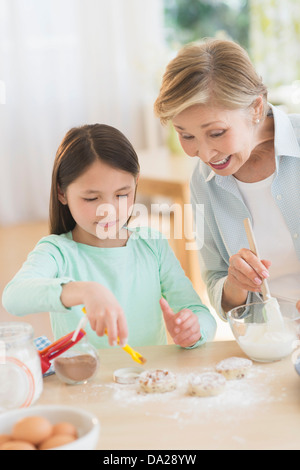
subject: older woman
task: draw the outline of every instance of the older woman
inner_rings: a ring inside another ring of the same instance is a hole
[[[191,180],[191,195],[195,216],[199,204],[204,206],[204,236],[202,247],[199,251],[201,272],[207,287],[211,303],[222,318],[226,319],[226,314],[230,309],[247,301],[255,301],[255,295],[260,293],[263,278],[268,278],[271,293],[274,297],[292,299],[300,307],[300,115],[289,115],[268,103],[266,87],[256,72],[246,52],[235,42],[209,39],[200,44],[191,44],[184,47],[168,65],[164,75],[160,92],[155,104],[155,112],[163,124],[171,120],[179,136],[181,146],[188,155],[200,158]],[[249,250],[243,222],[248,216],[251,220],[262,260]]]

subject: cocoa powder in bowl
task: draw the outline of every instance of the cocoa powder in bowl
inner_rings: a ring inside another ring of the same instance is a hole
[[[55,359],[54,365],[56,374],[63,380],[71,382],[82,382],[92,377],[96,370],[98,365],[97,359],[91,355],[87,354],[77,355],[66,357],[61,356]]]

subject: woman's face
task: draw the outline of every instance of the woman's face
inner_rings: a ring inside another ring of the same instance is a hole
[[[174,127],[178,133],[180,142],[183,149],[189,156],[197,156],[217,174],[224,176],[235,174],[248,160],[252,151],[257,144],[256,139],[256,126],[252,115],[243,110],[229,110],[197,104],[188,108],[177,115],[173,119],[173,123]]]
[[[113,168],[100,160],[96,160],[87,170],[68,186],[65,194],[59,194],[60,203],[67,204],[76,224],[75,230],[76,234],[76,241],[93,245],[101,245],[100,240],[105,240],[108,247],[111,240],[118,240],[123,227],[126,223],[130,215],[134,202],[136,183],[134,176],[128,172]]]

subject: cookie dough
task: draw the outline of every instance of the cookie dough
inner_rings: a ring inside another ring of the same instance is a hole
[[[224,376],[216,372],[208,372],[206,373],[202,373],[198,375],[194,375],[190,376],[189,380],[188,389],[188,393],[193,396],[206,397],[214,396],[218,395],[224,391],[226,384],[226,380]]]
[[[251,360],[245,358],[237,357],[231,357],[219,362],[216,366],[216,371],[224,376],[227,380],[231,380],[240,379],[244,378],[248,373],[253,364]]]
[[[162,393],[171,391],[175,389],[177,385],[176,382],[176,376],[171,372],[167,370],[152,370],[148,371],[145,371],[140,375],[139,380],[140,389],[147,393]]]

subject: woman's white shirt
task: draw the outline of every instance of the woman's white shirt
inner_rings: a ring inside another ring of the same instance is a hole
[[[290,232],[279,208],[275,201],[271,189],[275,173],[269,177],[261,181],[253,183],[246,183],[235,179],[245,203],[249,210],[252,216],[252,224],[255,237],[257,242],[260,258],[268,260],[272,263],[269,269],[270,277],[268,281],[271,295],[275,297],[299,300],[300,280],[300,264]]]

